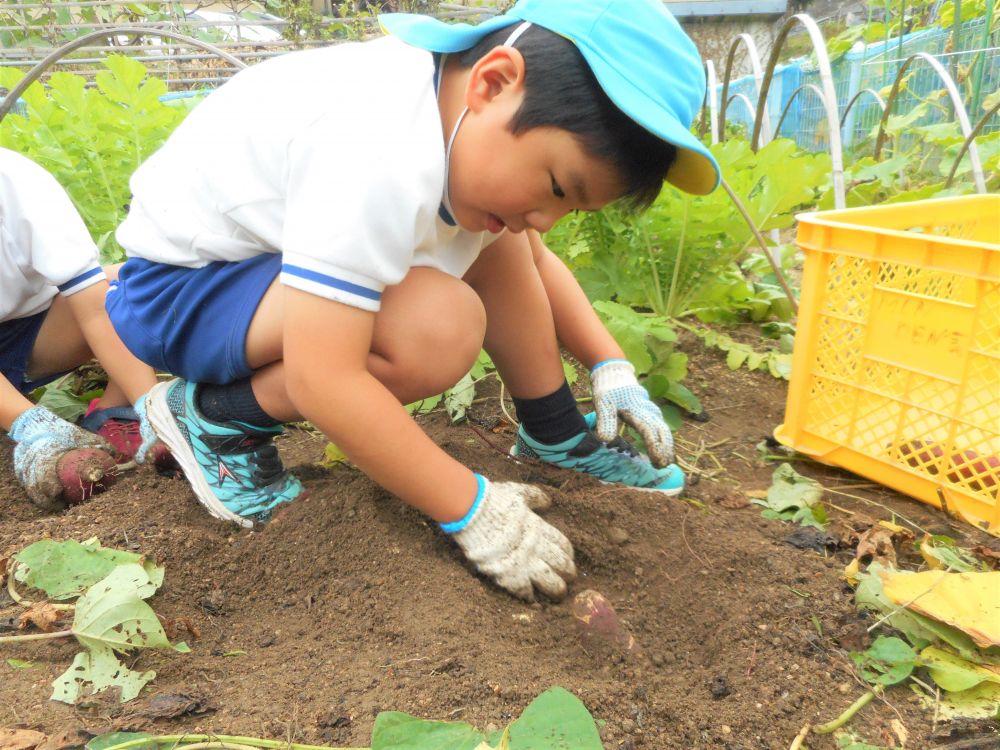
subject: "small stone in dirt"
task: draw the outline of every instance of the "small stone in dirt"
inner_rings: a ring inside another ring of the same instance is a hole
[[[277,638],[274,634],[270,634],[262,637],[258,642],[259,647],[266,648],[272,646],[277,642]]]
[[[342,715],[334,711],[330,711],[317,716],[316,721],[317,726],[324,728],[341,728],[349,726],[352,722],[351,717]]]
[[[664,661],[663,657],[659,654],[654,654],[651,656],[651,660],[654,666],[658,667],[662,667],[664,665]]]
[[[728,685],[728,681],[725,675],[717,675],[712,678],[710,685],[710,690],[713,698],[717,700],[730,695],[730,689]]]
[[[150,719],[171,719],[189,715],[203,715],[217,710],[217,706],[207,698],[200,695],[180,693],[176,694],[162,694],[152,697],[144,707],[134,709],[133,716]]]
[[[799,549],[808,550],[812,550],[823,554],[827,549],[836,549],[837,545],[837,539],[832,535],[812,527],[801,527],[795,531],[784,539],[785,542]]]
[[[220,615],[224,613],[225,607],[225,597],[221,590],[215,589],[207,595],[201,598],[197,603],[200,608],[210,615]]]
[[[734,510],[749,507],[750,503],[747,497],[742,494],[734,494],[727,496],[717,496],[717,504],[726,509]]]
[[[627,531],[618,527],[613,527],[608,530],[608,537],[611,542],[616,545],[622,545],[629,541],[629,535]]]
[[[627,734],[632,734],[636,729],[636,725],[634,721],[630,719],[624,719],[621,725],[622,731]]]
[[[79,726],[67,726],[51,735],[43,742],[36,746],[35,750],[72,750],[86,745],[95,735],[84,728]]]

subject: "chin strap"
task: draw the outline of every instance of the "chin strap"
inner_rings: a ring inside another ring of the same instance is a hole
[[[460,126],[470,109],[465,107],[455,122],[446,147],[446,159],[444,179],[444,190],[442,198],[442,204],[450,216],[454,219],[454,212],[451,205],[449,185],[450,181],[450,163],[453,146]],[[514,43],[532,26],[532,22],[523,22],[514,30],[501,46],[508,47],[513,47]],[[443,56],[440,62],[440,71],[442,76],[447,56]]]

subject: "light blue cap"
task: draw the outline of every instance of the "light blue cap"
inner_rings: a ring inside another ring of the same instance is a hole
[[[678,147],[677,159],[665,178],[679,189],[695,194],[708,194],[720,183],[719,165],[709,151],[689,130],[704,101],[706,84],[702,61],[697,48],[660,0],[521,0],[504,14],[474,26],[467,24],[448,24],[427,16],[411,14],[387,14],[378,16],[383,30],[412,45],[435,52],[452,53],[468,50],[490,33],[526,21],[564,36],[577,46],[610,100],[633,120],[656,135]]]

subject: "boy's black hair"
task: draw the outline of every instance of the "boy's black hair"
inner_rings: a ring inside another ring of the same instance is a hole
[[[534,25],[521,35],[513,45],[525,58],[525,93],[523,102],[508,126],[514,135],[539,127],[555,127],[571,132],[590,155],[614,165],[624,180],[624,202],[636,209],[648,207],[660,192],[665,175],[676,159],[676,147],[654,135],[634,121],[612,103],[599,84],[583,57],[572,42],[542,27]],[[510,27],[489,34],[473,47],[454,56],[462,69],[470,68],[492,49],[503,44],[515,27]]]

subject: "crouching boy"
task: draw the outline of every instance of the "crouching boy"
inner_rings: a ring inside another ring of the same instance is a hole
[[[98,251],[64,189],[42,167],[18,153],[0,147],[0,427],[15,441],[14,470],[31,500],[47,510],[62,507],[55,474],[58,461],[68,450],[98,446],[115,454],[121,462],[144,460],[156,437],[147,429],[145,446],[137,414],[130,406],[156,382],[152,368],[136,359],[120,342],[103,307],[108,280],[98,261]],[[43,407],[33,405],[27,394],[96,356],[111,378],[102,398],[94,401],[79,427],[69,423]],[[158,463],[168,463],[169,455],[159,442],[153,450]]]
[[[514,398],[521,425],[513,452],[633,487],[678,494],[685,478],[672,461],[671,433],[565,265],[544,246],[539,236],[570,210],[596,210],[620,198],[639,208],[653,201],[665,179],[693,193],[709,192],[718,181],[717,165],[689,129],[705,92],[697,49],[658,0],[522,0],[506,14],[475,27],[408,15],[383,16],[386,39],[289,54],[241,72],[207,98],[132,178],[134,201],[117,237],[131,256],[108,298],[108,310],[125,343],[143,360],[183,377],[154,387],[147,404],[151,423],[178,458],[200,502],[216,517],[249,526],[300,495],[302,485],[282,467],[271,440],[288,420],[309,419],[380,485],[437,521],[480,571],[517,596],[562,596],[575,573],[572,548],[565,536],[531,510],[546,499],[540,489],[519,483],[490,481],[447,455],[410,419],[402,405],[440,392],[457,382],[485,346]],[[596,414],[582,416],[563,377],[560,344],[591,369]],[[652,462],[617,437],[620,418],[641,430]]]

